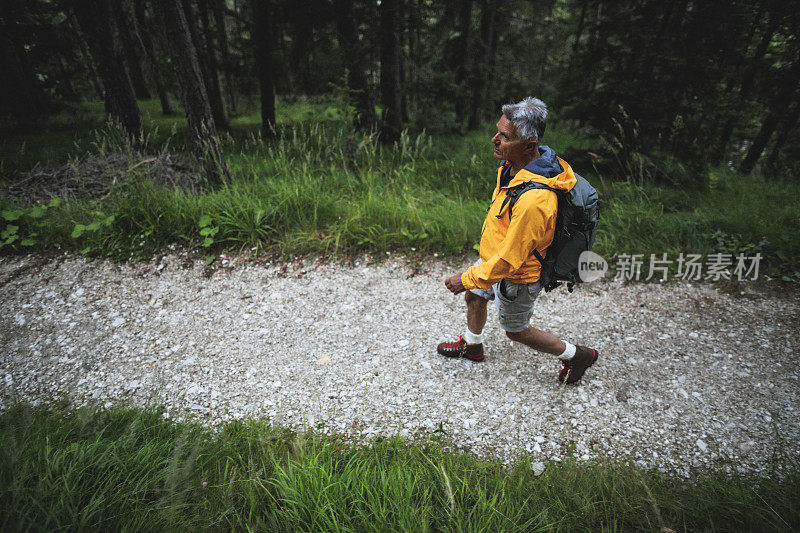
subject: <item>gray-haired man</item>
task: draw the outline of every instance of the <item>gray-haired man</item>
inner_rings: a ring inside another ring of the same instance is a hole
[[[496,133],[492,139],[495,157],[501,161],[490,207],[483,225],[480,247],[480,260],[463,273],[445,279],[445,286],[456,295],[466,290],[467,330],[456,341],[438,344],[438,353],[450,357],[463,357],[476,361],[484,360],[483,330],[487,317],[487,301],[496,300],[499,322],[510,339],[540,351],[558,356],[562,363],[558,378],[560,382],[575,383],[599,357],[596,350],[562,341],[553,334],[533,328],[530,324],[534,302],[541,288],[540,279],[541,265],[534,251],[543,257],[554,236],[558,203],[556,195],[547,189],[533,189],[520,196],[510,217],[505,199],[510,190],[529,181],[535,181],[556,189],[568,191],[575,185],[576,179],[571,167],[548,147],[539,144],[546,127],[547,107],[540,99],[528,97],[520,102],[503,106]]]

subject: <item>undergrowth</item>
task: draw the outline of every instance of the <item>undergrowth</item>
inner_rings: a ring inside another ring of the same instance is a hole
[[[186,149],[186,129],[178,117],[156,117],[152,108],[144,119],[149,128],[142,150],[127,146],[110,125],[80,133],[72,152],[64,151],[62,156],[125,154],[128,172],[108,179],[110,190],[100,198],[80,195],[33,207],[0,194],[0,252],[64,249],[120,260],[145,258],[173,243],[203,250],[210,262],[219,251],[250,249],[278,252],[335,254],[345,251],[417,250],[447,254],[472,250],[479,239],[481,226],[494,184],[495,160],[488,149],[493,126],[461,135],[431,137],[424,132],[404,135],[393,147],[380,144],[375,133],[356,133],[324,104],[303,102],[282,107],[276,140],[262,140],[253,114],[235,119],[233,130],[220,136],[233,181],[217,189],[194,192],[154,182],[144,171],[148,160]],[[588,137],[553,125],[545,142],[576,163],[576,168],[599,189],[601,221],[594,250],[612,263],[621,254],[641,254],[646,264],[651,254],[667,254],[673,260],[682,254],[762,254],[761,273],[800,282],[800,244],[794,237],[800,229],[800,190],[773,178],[743,177],[720,169],[692,180],[706,185],[698,189],[652,185],[641,175],[605,175],[592,165]],[[25,138],[38,145],[41,140],[28,134]]]
[[[395,437],[373,439],[369,445],[345,443],[340,437],[298,433],[258,420],[230,423],[214,432],[197,424],[164,420],[159,411],[71,409],[64,406],[36,407],[15,405],[0,412],[0,527],[3,531],[68,529],[133,530],[406,531],[635,531],[649,530],[786,531],[800,527],[800,471],[795,461],[786,459],[764,475],[708,473],[685,479],[624,464],[605,462],[582,463],[571,457],[559,463],[549,463],[542,474],[532,468],[532,458],[522,459],[509,467],[456,452],[436,438],[412,442]]]

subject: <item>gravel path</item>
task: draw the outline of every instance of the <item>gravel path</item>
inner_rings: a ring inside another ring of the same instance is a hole
[[[449,295],[441,281],[469,264],[473,258],[412,260],[390,256],[376,263],[364,256],[345,263],[306,261],[275,263],[229,258],[210,268],[178,251],[145,263],[121,265],[69,256],[0,257],[0,401],[44,401],[65,397],[76,403],[164,406],[167,416],[188,416],[213,422],[255,416],[270,418],[281,424],[369,438],[378,435],[416,436],[443,430],[455,444],[480,456],[510,461],[524,453],[544,461],[559,460],[572,449],[582,460],[607,455],[684,474],[710,466],[743,470],[764,470],[775,453],[800,453],[800,393],[796,343],[800,327],[800,292],[770,282],[726,287],[701,284],[626,284],[604,281],[583,286],[570,295],[563,289],[539,296],[533,323],[572,341],[596,347],[602,356],[577,387],[556,384],[557,359],[509,342],[490,313],[485,363],[445,359],[436,354],[434,345],[464,330],[464,298]]]

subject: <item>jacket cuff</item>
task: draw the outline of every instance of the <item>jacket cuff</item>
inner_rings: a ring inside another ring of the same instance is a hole
[[[480,281],[474,276],[474,272],[477,268],[476,266],[472,266],[464,273],[461,276],[462,285],[468,290],[475,289],[486,289],[492,286],[492,284],[489,284],[482,288]]]

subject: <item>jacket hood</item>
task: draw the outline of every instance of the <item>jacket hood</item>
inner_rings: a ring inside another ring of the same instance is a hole
[[[552,188],[567,191],[571,190],[577,182],[575,175],[569,164],[557,156],[554,150],[545,145],[539,145],[540,156],[531,162],[514,176],[508,186],[513,187],[522,183],[530,181],[534,181],[548,186]],[[507,163],[507,161],[503,161],[503,168]]]

